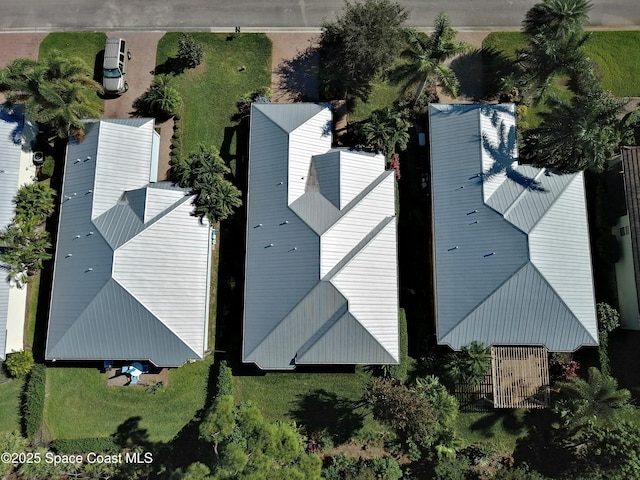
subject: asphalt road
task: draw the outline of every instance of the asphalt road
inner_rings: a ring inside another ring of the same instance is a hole
[[[324,19],[332,19],[344,6],[343,0],[237,0],[233,1],[211,0],[0,0],[0,31],[77,30],[172,30],[190,29],[197,30],[228,31],[239,25],[243,30],[318,30]],[[497,29],[519,26],[526,11],[537,1],[527,0],[400,0],[411,12],[409,24],[415,27],[429,27],[437,13],[443,11],[449,14],[455,27],[459,29]],[[640,0],[593,0],[594,5],[590,15],[593,26],[640,28]]]

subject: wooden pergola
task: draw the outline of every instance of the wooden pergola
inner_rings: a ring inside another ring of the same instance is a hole
[[[494,408],[547,408],[549,401],[549,380],[548,353],[545,347],[519,346],[491,346],[493,393]]]

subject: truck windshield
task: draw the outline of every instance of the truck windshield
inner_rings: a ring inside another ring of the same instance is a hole
[[[121,76],[120,70],[116,68],[112,69],[104,69],[103,73],[104,77],[109,78],[117,78]]]

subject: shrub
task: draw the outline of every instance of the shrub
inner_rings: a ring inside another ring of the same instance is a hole
[[[233,395],[233,383],[232,370],[227,365],[226,361],[222,360],[219,365],[217,378],[216,385],[216,398],[224,395]]]
[[[26,382],[22,400],[22,413],[23,429],[26,436],[31,438],[37,433],[41,426],[43,419],[45,396],[46,372],[46,366],[38,364],[34,366]]]
[[[150,87],[142,96],[140,100],[146,112],[154,116],[159,119],[166,119],[172,116],[179,111],[182,104],[182,100],[178,90],[174,87],[172,77],[165,75],[161,75],[156,77]]]
[[[40,171],[43,176],[49,178],[53,176],[55,167],[55,162],[53,157],[49,156],[47,156],[41,167]]]
[[[192,35],[188,33],[182,33],[178,41],[178,56],[177,54],[178,63],[185,68],[195,68],[202,62],[203,54],[203,50],[202,45],[195,41]]]
[[[119,446],[112,437],[99,437],[95,438],[63,439],[53,440],[51,447],[60,454],[78,454],[91,452],[112,453],[116,453],[121,450]]]
[[[34,361],[32,352],[27,350],[28,351],[20,351],[11,353],[7,355],[6,360],[4,364],[9,374],[13,377],[23,377],[29,374],[34,365]]]

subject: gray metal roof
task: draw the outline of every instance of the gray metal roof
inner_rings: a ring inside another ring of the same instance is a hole
[[[552,171],[518,164],[515,128],[515,107],[511,104],[501,105],[431,105],[430,112],[431,155],[438,342],[458,349],[474,340],[486,344],[544,345],[551,351],[572,351],[584,345],[597,345],[597,330],[583,174],[558,175]]]
[[[170,184],[148,183],[152,177],[154,123],[149,119],[88,121],[86,137],[82,143],[69,142],[65,168],[46,353],[46,359],[67,360],[149,360],[159,366],[179,366],[191,359],[202,358],[207,347],[210,256],[210,230],[208,224],[191,215],[193,196]]]
[[[19,188],[19,174],[22,143],[22,131],[24,124],[24,116],[19,105],[11,109],[4,105],[0,105],[0,229],[6,228],[11,222],[15,214],[15,206],[13,200]],[[0,360],[4,360],[6,353],[5,349],[7,336],[7,325],[9,306],[9,297],[11,289],[18,288],[10,284],[4,264],[0,263]]]
[[[297,364],[382,364],[398,362],[398,298],[397,251],[393,173],[384,170],[384,157],[331,148],[331,112],[326,106],[311,104],[253,104],[251,118],[249,185],[247,208],[247,244],[243,352],[243,361],[256,363],[262,369],[292,369]]]

